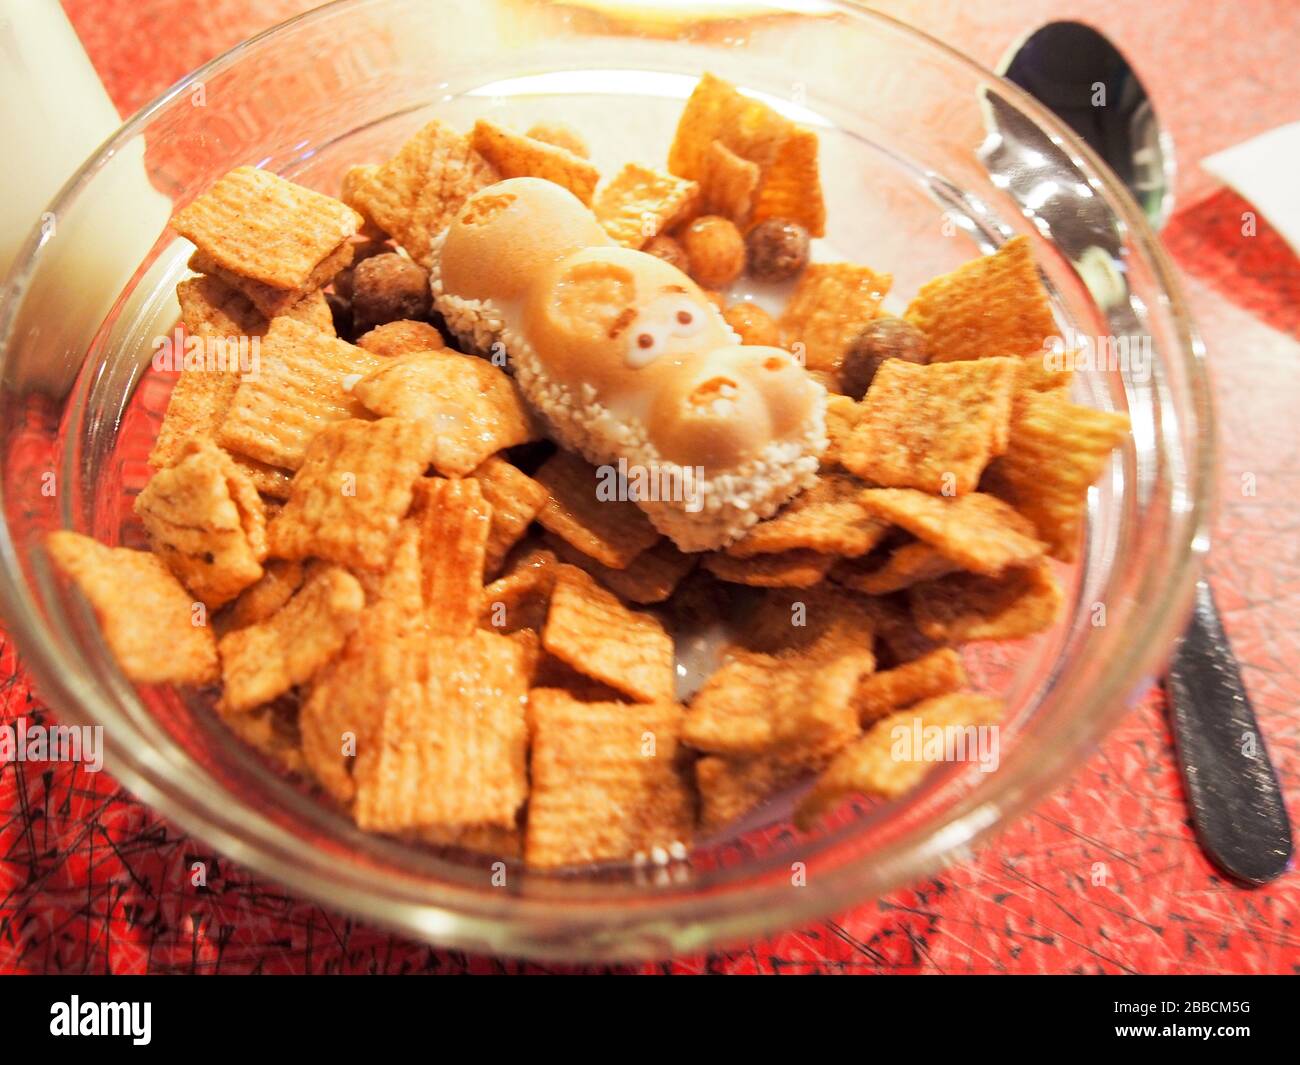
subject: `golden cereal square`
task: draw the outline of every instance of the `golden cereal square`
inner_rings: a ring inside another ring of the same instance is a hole
[[[955,644],[973,641],[1019,639],[1045,631],[1056,623],[1063,608],[1063,592],[1047,561],[1020,569],[1012,569],[997,577],[960,573],[915,585],[907,591],[914,622],[921,634],[931,639]]]
[[[262,561],[267,554],[265,508],[252,482],[214,443],[203,441],[191,444],[187,453],[174,465],[155,474],[136,498],[134,509],[144,525],[154,552],[166,563],[196,598],[215,610],[262,577]]]
[[[468,636],[477,626],[482,608],[485,561],[492,520],[492,508],[484,499],[479,482],[474,479],[454,480],[435,478],[422,485],[421,538],[422,579],[431,630],[439,635]]]
[[[504,459],[494,456],[475,469],[472,475],[479,485],[483,498],[491,506],[491,526],[488,537],[485,570],[486,575],[496,575],[508,552],[523,537],[550,496],[544,486]]]
[[[653,236],[667,231],[691,213],[699,198],[699,184],[634,163],[628,163],[596,196],[593,209],[599,223],[618,244],[638,250]]]
[[[72,580],[93,608],[106,644],[126,676],[135,683],[201,685],[215,681],[219,675],[216,643],[205,613],[162,561],[150,553],[105,546],[83,535],[61,529],[48,535],[45,546],[59,570]]]
[[[850,344],[859,332],[880,313],[880,304],[892,285],[892,275],[877,273],[868,267],[844,262],[809,264],[802,273],[779,321],[783,346],[795,353],[809,370],[837,372]]]
[[[667,537],[641,553],[623,570],[607,567],[578,551],[560,538],[549,532],[545,534],[546,542],[562,560],[587,572],[601,585],[628,602],[639,604],[661,603],[669,599],[676,587],[695,565],[698,556],[681,552]]]
[[[951,273],[932,280],[922,287],[905,312],[905,317],[924,334],[933,360],[942,362],[979,359],[991,356],[1043,356],[1045,340],[1056,335],[1057,327],[1026,236],[1017,236],[1004,243],[994,254],[968,262]]]
[[[599,681],[643,703],[671,699],[674,691],[674,665],[673,642],[660,621],[651,614],[630,610],[581,569],[563,564],[557,567],[548,615],[542,638],[545,650],[584,675]]]
[[[967,757],[978,755],[978,729],[997,725],[1003,714],[1003,704],[991,697],[969,693],[955,693],[927,700],[879,720],[857,741],[840,752],[823,773],[797,810],[796,823],[804,829],[850,794],[858,793],[885,798],[896,798],[915,788],[936,764],[925,759],[925,750],[917,751],[899,744],[894,729],[899,728],[923,734],[926,729],[960,729]],[[963,750],[954,743],[954,751]]]
[[[303,464],[295,475],[287,504],[273,519],[267,532],[272,557],[295,559],[315,557],[366,570],[380,570],[389,564],[395,532],[411,503],[414,482],[426,466],[434,444],[431,428],[398,419],[381,419],[374,422],[351,420],[334,423],[318,434],[308,446]]]
[[[836,560],[836,556],[805,549],[795,549],[786,551],[740,558],[724,552],[713,552],[703,556],[703,568],[725,582],[765,588],[808,588],[822,581]]]
[[[860,679],[872,671],[874,660],[869,650],[828,659],[783,657],[751,652],[738,652],[708,678],[689,704],[683,731],[683,741],[700,750],[732,756],[758,754],[796,743],[834,744],[856,734],[858,725],[852,699]]]
[[[866,480],[885,487],[914,488],[937,495],[960,495],[974,490],[986,465],[997,452],[998,441],[1005,438],[1015,377],[1015,359],[991,358],[968,362],[918,365],[898,359],[887,360],[878,370],[865,397],[863,415],[859,425],[841,451],[840,460],[846,468]]]
[[[988,467],[986,489],[1009,502],[1035,525],[1039,537],[1048,543],[1052,556],[1064,561],[1074,560],[1087,508],[1088,490],[1104,470],[1113,450],[1121,446],[1130,434],[1129,418],[1121,414],[1099,411],[1069,402],[1061,391],[1024,393],[1017,397],[1012,414],[1007,452]]]
[[[1043,555],[1047,546],[1037,538],[1034,524],[997,497],[979,491],[956,497],[935,496],[912,489],[867,489],[859,495],[863,505],[880,520],[899,526],[936,550],[959,567],[973,572],[994,576],[1011,567],[1027,565]]]
[[[602,482],[597,469],[570,452],[559,451],[542,465],[535,474],[535,479],[549,491],[551,497],[538,514],[540,524],[581,552],[605,566],[616,569],[626,568],[636,556],[656,543],[661,538],[642,510],[631,501],[604,497],[609,493],[602,493]]]
[[[172,217],[171,228],[191,241],[220,268],[241,277],[278,289],[297,290],[306,288],[319,264],[354,234],[363,219],[345,204],[254,167],[240,167],[223,176],[215,185]]]
[[[726,548],[726,553],[736,558],[747,558],[801,549],[853,558],[869,551],[884,537],[889,523],[873,517],[860,502],[864,485],[856,478],[840,470],[826,470],[820,474],[815,484],[804,490],[774,516],[753,526],[739,539]]]
[[[302,464],[309,443],[326,425],[360,415],[364,410],[348,390],[350,385],[379,366],[381,358],[294,320],[283,318],[275,319],[261,345],[258,371],[244,376],[217,433],[217,441],[226,448],[269,465],[295,470]]]
[[[374,414],[420,422],[435,430],[438,443],[431,463],[439,472],[449,476],[466,476],[497,451],[536,439],[539,435],[512,379],[486,360],[450,351],[420,351],[385,359],[374,371],[353,386],[352,395]]]
[[[533,732],[531,763],[532,786],[525,833],[525,861],[530,867],[551,868],[624,860],[684,858],[691,839],[695,810],[689,782],[678,757],[681,708],[669,701],[631,705],[614,702],[584,702],[563,691],[535,688],[530,695],[529,715]]]
[[[902,663],[892,669],[873,673],[860,682],[854,700],[860,721],[864,726],[901,708],[923,700],[958,691],[967,684],[967,678],[959,653],[945,646],[909,662]]]
[[[219,642],[224,688],[222,700],[225,709],[237,713],[262,705],[306,682],[341,650],[364,605],[364,595],[358,580],[341,567],[325,566],[319,567],[281,609],[264,621],[227,633]]]
[[[357,756],[355,818],[362,829],[396,833],[436,826],[447,828],[478,826],[514,828],[517,812],[528,794],[526,705],[528,693],[523,651],[516,642],[481,629],[466,636],[429,636],[410,649],[416,660],[413,680],[387,692],[378,738]]]
[[[345,200],[386,233],[394,237],[418,264],[428,265],[433,239],[445,228],[473,193],[497,181],[502,176],[470,146],[468,138],[441,121],[433,120],[406,141],[393,158],[378,167],[352,168],[346,177],[343,192]]]
[[[569,190],[584,204],[591,205],[599,173],[589,161],[566,149],[516,133],[486,119],[478,119],[470,135],[471,146],[505,179],[519,177],[535,177],[551,181]]]

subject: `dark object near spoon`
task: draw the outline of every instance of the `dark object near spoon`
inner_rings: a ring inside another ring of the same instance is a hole
[[[1293,852],[1292,833],[1281,790],[1207,582],[1198,581],[1193,617],[1172,658],[1166,683],[1180,768],[1191,803],[1193,824],[1204,853],[1222,870],[1246,884],[1262,885],[1280,876],[1289,866]],[[1109,164],[1143,209],[1154,228],[1161,228],[1171,209],[1172,148],[1161,133],[1146,91],[1123,55],[1099,32],[1077,22],[1058,22],[1047,25],[1022,41],[1005,64],[1002,74],[1051,109]]]

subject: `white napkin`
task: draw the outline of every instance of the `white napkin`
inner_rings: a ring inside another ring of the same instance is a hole
[[[1273,228],[1300,254],[1300,149],[1300,120],[1270,131],[1205,159],[1201,164],[1204,169],[1229,186],[1266,216]]]

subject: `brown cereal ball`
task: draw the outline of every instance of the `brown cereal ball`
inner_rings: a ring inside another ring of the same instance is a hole
[[[385,240],[364,240],[353,243],[353,258],[350,266],[336,274],[332,281],[334,292],[345,301],[351,301],[353,272],[356,266],[362,261],[375,256],[392,252],[394,247]]]
[[[885,315],[871,321],[849,345],[839,372],[840,383],[845,394],[859,399],[864,396],[881,364],[887,359],[896,358],[919,364],[927,363],[929,358],[924,335],[913,325],[901,318]]]
[[[583,137],[569,125],[562,123],[537,123],[524,134],[531,138],[569,151],[583,158],[589,158],[589,150]]]
[[[796,223],[773,217],[760,223],[750,230],[746,238],[748,272],[754,278],[762,281],[775,282],[787,280],[802,272],[809,260],[809,235],[806,229]]]
[[[427,318],[431,310],[431,295],[427,271],[397,253],[385,253],[365,259],[353,268],[351,294],[354,323],[357,331],[366,331],[378,325],[397,320]]]
[[[726,308],[723,315],[724,319],[739,336],[744,344],[758,346],[780,346],[779,330],[773,318],[761,307],[751,302],[738,302]]]
[[[737,227],[728,219],[714,215],[705,215],[694,220],[681,231],[678,238],[689,260],[691,276],[703,287],[711,289],[724,289],[738,278],[745,266],[745,243]]]
[[[344,340],[350,340],[353,335],[353,321],[350,301],[333,293],[326,293],[325,298],[331,314],[332,321],[336,335]]]
[[[656,235],[645,244],[642,250],[647,253],[662,259],[685,273],[690,273],[690,263],[686,253],[679,242],[668,235]]]
[[[378,355],[393,357],[412,352],[444,349],[446,344],[439,330],[427,322],[400,320],[381,325],[360,336],[356,342],[357,346]]]

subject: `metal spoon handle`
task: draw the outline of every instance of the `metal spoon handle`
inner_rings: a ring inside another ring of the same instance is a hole
[[[1179,762],[1191,804],[1194,827],[1205,852],[1223,871],[1248,884],[1261,885],[1284,873],[1294,853],[1291,830],[1281,790],[1206,579],[1198,582],[1193,619],[1174,654],[1167,681]]]

